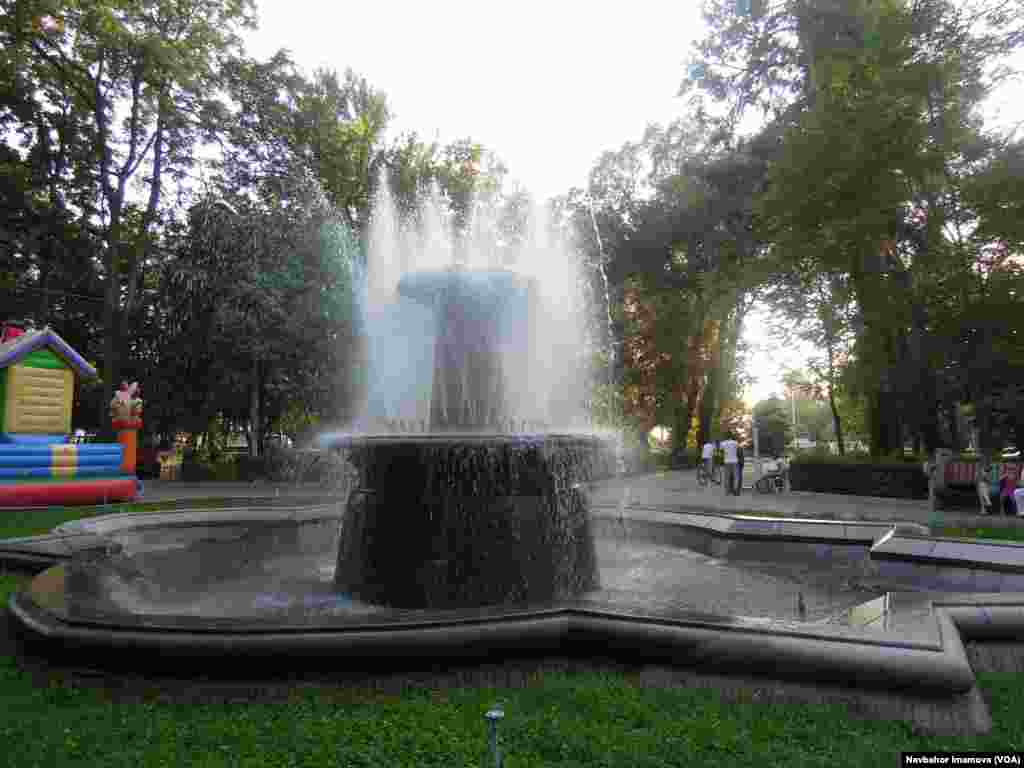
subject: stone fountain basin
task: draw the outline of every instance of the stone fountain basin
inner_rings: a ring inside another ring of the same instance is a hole
[[[870,569],[873,548],[884,552],[889,562],[912,563],[925,538],[918,532],[896,532],[892,524],[755,518],[719,513],[670,514],[656,510],[593,510],[603,587],[576,599],[554,603],[448,610],[398,610],[364,604],[333,591],[330,580],[340,512],[336,504],[290,510],[210,510],[192,513],[111,515],[62,526],[53,536],[2,542],[0,557],[34,552],[56,562],[9,602],[11,613],[27,633],[91,652],[109,651],[115,660],[127,654],[158,652],[162,657],[334,657],[332,665],[398,658],[436,664],[440,659],[497,659],[529,653],[607,655],[721,669],[759,669],[773,676],[959,695],[974,687],[974,676],[963,652],[962,637],[1019,637],[1024,631],[1024,595],[930,590],[887,592],[879,582],[871,593],[836,590],[832,595],[853,600],[845,622],[787,619],[789,594],[755,616],[732,611],[726,575],[741,585],[764,584],[756,600],[784,588],[802,592],[814,609],[813,583],[829,571],[848,569],[877,577]],[[958,550],[935,540],[922,566],[937,569],[936,556],[947,557],[944,568],[976,571],[986,564],[961,541],[959,566],[948,558]],[[997,558],[991,543],[980,545],[1004,575],[1013,575],[1010,546]],[[782,576],[795,568],[810,576],[802,583]],[[52,537],[59,538],[64,556],[52,548]],[[234,559],[216,556],[234,550]],[[672,582],[681,573],[692,580]]]

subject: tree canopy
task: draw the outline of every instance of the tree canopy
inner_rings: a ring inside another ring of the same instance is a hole
[[[978,106],[1010,72],[1006,62],[1024,41],[1024,0],[797,0],[776,4],[710,0],[703,7],[708,32],[694,45],[680,89],[688,114],[596,158],[587,183],[551,202],[555,221],[575,242],[588,296],[591,350],[600,372],[589,395],[600,420],[640,431],[668,424],[676,449],[746,427],[742,393],[752,374],[742,337],[752,306],[769,305],[780,343],[807,342],[819,350],[804,383],[842,450],[846,433],[867,437],[873,453],[966,444],[965,417],[978,429],[986,452],[1018,437],[1024,374],[1020,299],[1024,242],[1024,143],[985,129]],[[410,227],[426,198],[440,201],[461,242],[486,243],[492,264],[509,264],[526,242],[530,196],[508,183],[509,171],[496,155],[469,137],[443,146],[410,134],[388,138],[392,104],[369,79],[350,70],[302,72],[285,50],[260,61],[245,52],[240,35],[257,24],[253,0],[126,0],[84,3],[0,0],[0,294],[7,318],[51,324],[102,370],[102,385],[81,388],[76,418],[89,429],[105,427],[105,402],[123,377],[142,380],[155,430],[165,435],[249,425],[253,452],[268,433],[351,419],[361,397],[364,353],[355,288],[367,259],[369,231],[384,184],[399,216]],[[739,130],[752,110],[766,122],[751,134]]]
[[[941,444],[961,444],[960,413],[969,405],[982,432],[997,441],[1014,429],[1015,397],[1021,379],[1021,314],[1009,308],[1020,292],[1020,142],[986,131],[978,115],[981,100],[1010,72],[1004,61],[1021,43],[1020,3],[954,5],[943,0],[870,3],[857,0],[806,0],[778,5],[705,2],[706,36],[696,43],[680,93],[689,97],[690,115],[668,126],[651,126],[643,138],[597,160],[587,190],[573,190],[566,198],[595,283],[595,302],[609,304],[606,349],[625,351],[612,363],[623,369],[624,406],[639,429],[658,423],[672,425],[677,444],[699,442],[721,427],[743,379],[740,329],[752,301],[770,305],[781,344],[804,340],[822,351],[810,364],[813,387],[830,406],[833,433],[843,446],[843,414],[864,413],[873,453],[900,451],[908,441],[930,450]],[[740,135],[739,124],[752,107],[768,122],[752,135]]]
[[[203,433],[215,421],[224,429],[248,424],[254,453],[269,432],[349,419],[360,398],[363,370],[355,282],[366,257],[366,234],[382,180],[409,211],[437,187],[463,227],[475,199],[503,213],[503,226],[514,231],[522,195],[503,188],[504,165],[471,138],[444,146],[423,142],[414,134],[386,140],[391,109],[384,94],[352,70],[302,72],[285,50],[257,60],[244,51],[240,35],[257,24],[253,0],[78,2],[3,1],[0,5],[0,110],[3,211],[0,215],[0,293],[5,319],[52,325],[101,370],[102,383],[81,389],[75,424],[95,431],[107,428],[106,403],[122,378],[139,379],[147,400],[147,428],[168,438],[178,432]]]

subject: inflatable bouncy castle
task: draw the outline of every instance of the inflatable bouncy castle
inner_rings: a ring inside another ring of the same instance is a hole
[[[97,504],[135,499],[138,489],[135,468],[135,434],[141,425],[141,402],[127,385],[116,396],[111,408],[120,443],[75,444],[70,441],[71,419],[76,377],[85,380],[97,378],[97,371],[49,327],[27,333],[8,324],[0,337],[0,507],[11,507]]]

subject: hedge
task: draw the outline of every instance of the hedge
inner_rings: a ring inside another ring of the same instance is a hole
[[[928,495],[928,482],[920,462],[883,460],[875,462],[857,461],[794,460],[790,466],[790,482],[792,490],[895,498],[926,499]]]

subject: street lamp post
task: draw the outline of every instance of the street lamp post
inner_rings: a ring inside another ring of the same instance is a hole
[[[756,470],[756,476],[755,483],[761,478],[763,473],[761,460],[759,453],[759,436],[757,420],[756,416],[752,416],[751,422],[752,424],[752,431],[754,455]]]
[[[798,441],[798,429],[795,400],[795,390],[791,388],[791,407],[792,411],[793,437],[794,447],[798,446],[797,439]]]

